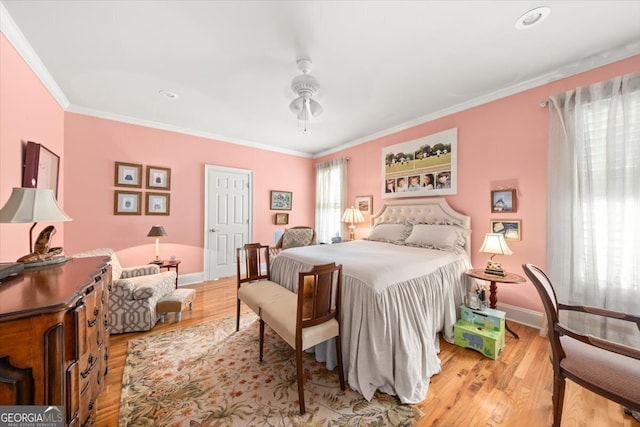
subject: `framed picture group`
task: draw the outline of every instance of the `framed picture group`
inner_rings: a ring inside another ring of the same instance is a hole
[[[503,213],[516,213],[518,208],[517,197],[517,189],[499,189],[491,191],[491,212],[500,214]],[[502,234],[506,240],[513,241],[522,241],[521,220],[496,220],[492,219],[490,222],[490,232]]]
[[[144,211],[145,215],[170,215],[170,193],[161,191],[169,191],[171,184],[171,172],[170,168],[155,166],[147,166],[144,177],[142,164],[116,162],[114,183],[115,187],[128,187],[128,190],[116,190],[114,194],[114,215],[141,215],[143,202],[145,207]],[[143,181],[146,189],[153,190],[144,192],[135,190],[143,188]]]

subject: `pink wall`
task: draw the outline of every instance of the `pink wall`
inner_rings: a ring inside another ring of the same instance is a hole
[[[64,112],[49,92],[22,59],[4,35],[0,33],[0,207],[4,205],[11,193],[13,187],[22,187],[22,177],[23,153],[27,141],[34,141],[42,144],[55,153],[62,157],[62,168],[64,164],[64,134],[63,129]],[[0,224],[0,262],[13,261],[29,252],[29,229],[32,224]],[[65,223],[54,223],[57,233],[53,239],[53,246],[62,246],[65,235]],[[63,207],[65,202],[64,177],[61,172],[58,199]],[[49,224],[41,223],[34,230],[34,241],[40,231]]]
[[[373,195],[373,211],[377,211],[382,205],[381,172],[381,152],[383,147],[418,138],[452,128],[458,128],[458,191],[456,195],[446,197],[452,207],[472,217],[472,262],[475,268],[484,268],[488,255],[478,253],[485,234],[490,231],[490,219],[516,219],[522,221],[522,240],[508,243],[514,254],[499,259],[508,271],[523,275],[521,265],[529,261],[544,268],[546,261],[546,190],[547,168],[548,109],[539,107],[540,102],[554,94],[640,69],[640,55],[619,62],[529,90],[429,122],[320,158],[317,162],[333,157],[348,156],[348,200],[351,204],[356,196]],[[499,284],[499,302],[540,312],[543,307],[532,284]],[[511,214],[491,214],[490,190],[513,187],[518,190],[518,212]],[[356,237],[365,237],[368,231],[368,225],[363,224],[356,231]]]
[[[74,197],[67,197],[65,209],[75,220],[67,225],[65,249],[70,254],[98,247],[111,247],[116,251],[123,265],[135,265],[148,262],[155,254],[154,240],[145,236],[152,225],[163,224],[169,236],[161,240],[161,256],[177,255],[182,261],[179,273],[203,272],[204,218],[204,165],[214,165],[252,170],[254,175],[254,240],[272,244],[275,230],[284,228],[274,224],[275,211],[270,211],[270,190],[293,191],[293,208],[290,212],[290,225],[313,225],[315,200],[313,191],[315,178],[311,159],[261,150],[244,146],[71,113],[65,115],[66,191]],[[125,216],[113,214],[114,190],[124,188],[114,187],[114,169],[116,161],[143,164],[143,174],[147,165],[171,168],[170,216]]]

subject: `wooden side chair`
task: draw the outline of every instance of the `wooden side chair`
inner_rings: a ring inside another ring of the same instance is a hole
[[[262,310],[262,317],[260,323],[260,362],[263,358],[264,332],[265,322],[296,351],[296,359],[297,381],[301,415],[305,413],[303,362],[303,351],[313,346],[334,337],[337,354],[337,366],[341,390],[346,390],[342,361],[340,321],[342,274],[342,266],[336,266],[334,262],[329,264],[315,266],[311,271],[299,273],[298,289],[297,294],[289,292],[290,297],[273,300],[269,307]]]
[[[640,411],[640,350],[590,335],[581,334],[568,328],[559,321],[559,310],[569,310],[633,322],[640,328],[640,317],[629,315],[595,307],[559,304],[551,282],[542,270],[531,264],[524,264],[522,267],[541,297],[548,323],[548,334],[551,350],[551,360],[554,374],[553,387],[553,427],[559,427],[561,422],[566,378],[593,392],[622,405],[632,411]]]
[[[241,302],[247,304],[254,312],[260,316],[260,307],[263,300],[270,297],[270,295],[283,289],[280,285],[270,280],[270,255],[269,246],[258,243],[247,243],[241,248],[236,248],[237,278],[237,312],[236,331],[239,331]]]

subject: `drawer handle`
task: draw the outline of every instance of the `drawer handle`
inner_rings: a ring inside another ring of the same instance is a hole
[[[88,377],[96,365],[96,363],[98,359],[91,354],[90,354],[88,358],[88,368],[84,371],[80,373],[81,377],[84,379]]]
[[[94,327],[96,324],[98,320],[99,309],[100,308],[96,307],[94,309],[93,315],[94,313],[94,319],[92,320],[87,321],[89,327]]]

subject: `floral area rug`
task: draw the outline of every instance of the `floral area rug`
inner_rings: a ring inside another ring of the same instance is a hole
[[[377,392],[370,403],[349,387],[344,391],[340,390],[337,370],[328,371],[323,363],[316,362],[312,354],[304,354],[306,415],[300,415],[299,410],[294,351],[268,327],[265,328],[264,362],[259,363],[259,324],[255,314],[243,314],[240,332],[235,332],[235,317],[233,317],[130,341],[124,370],[119,419],[119,427],[167,426],[413,426],[422,416],[422,412],[410,405],[403,405],[393,396]]]

